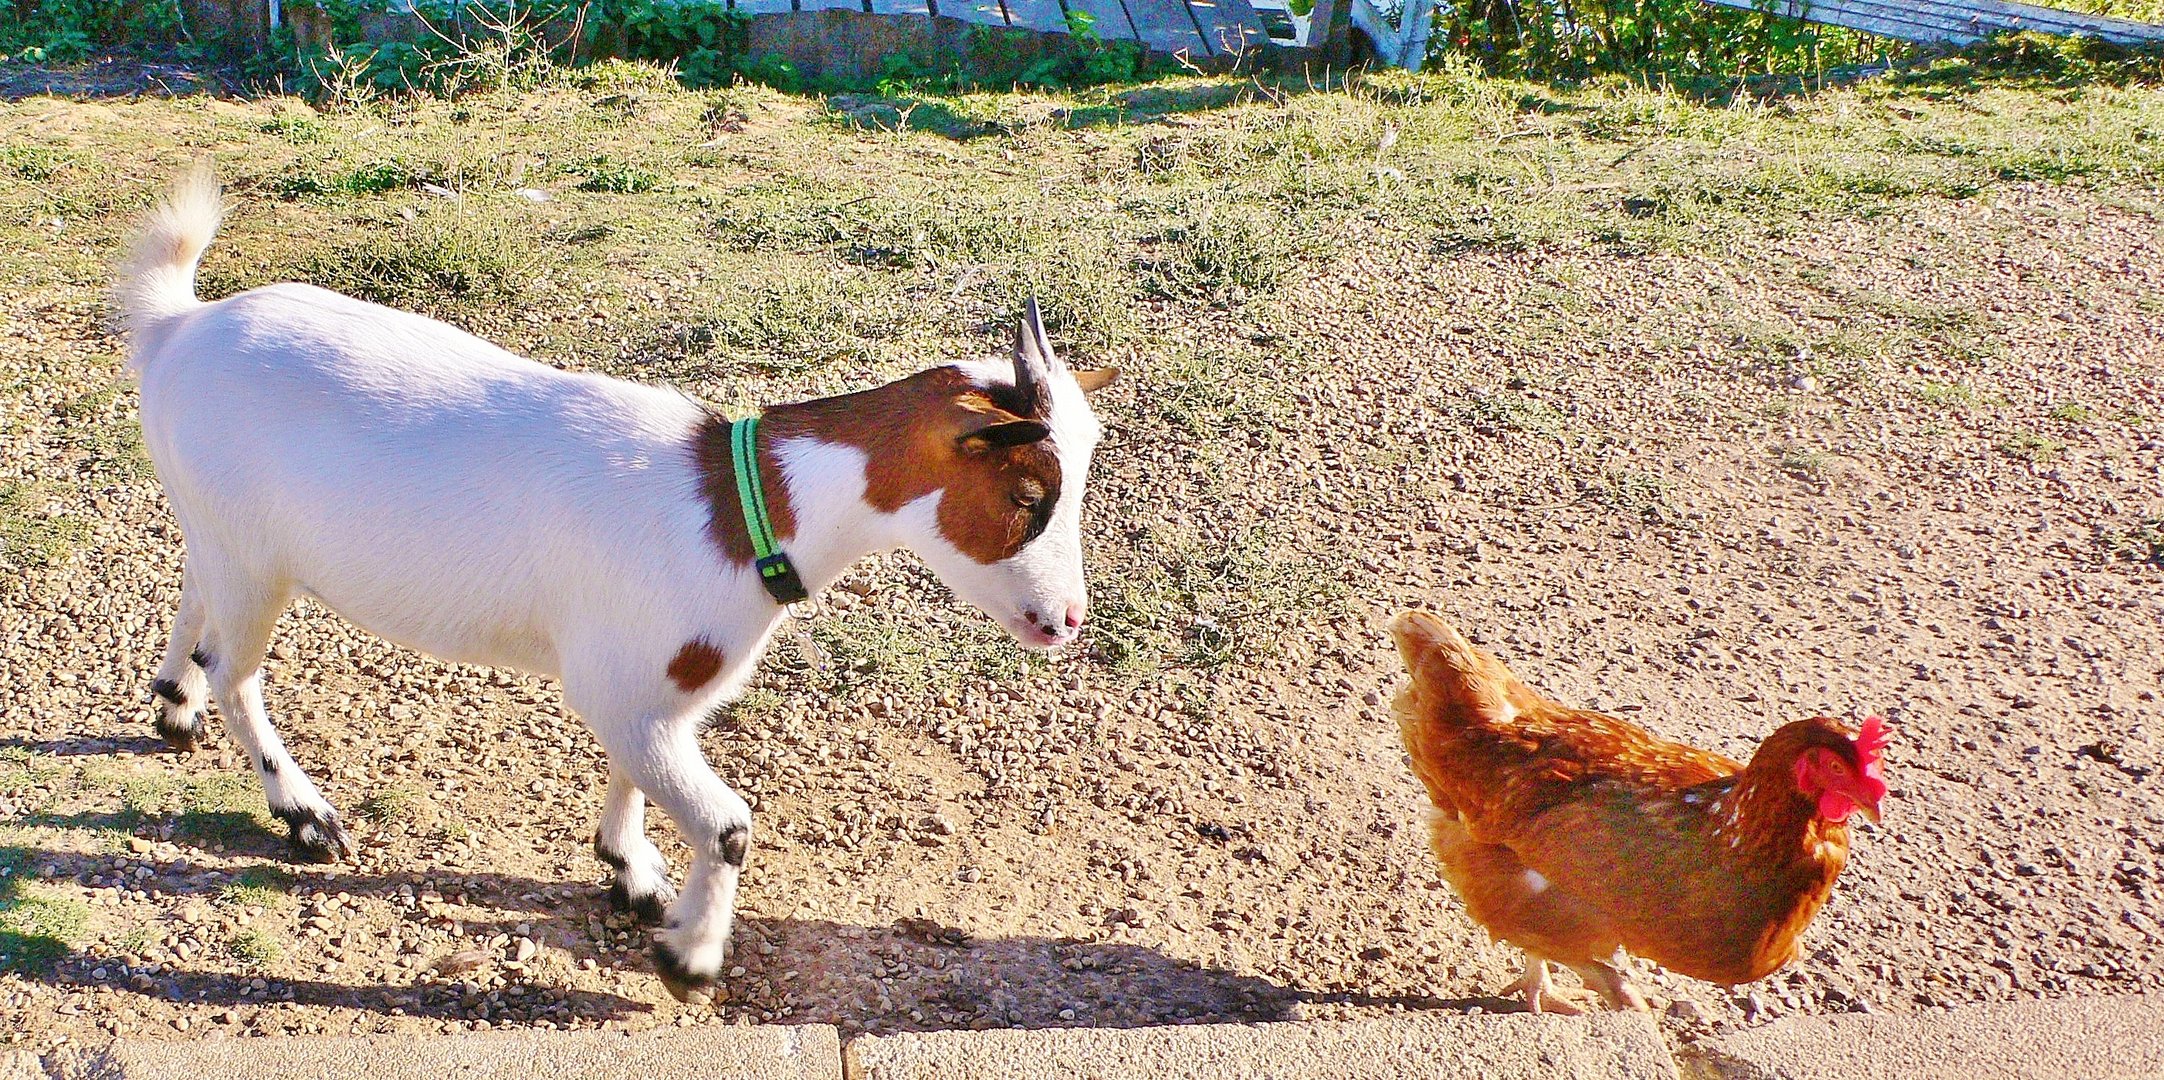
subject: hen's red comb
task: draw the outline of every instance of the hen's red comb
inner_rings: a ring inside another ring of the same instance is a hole
[[[1861,725],[1861,730],[1853,738],[1860,760],[1867,762],[1874,761],[1891,741],[1891,732],[1883,718],[1874,713],[1865,717]]]

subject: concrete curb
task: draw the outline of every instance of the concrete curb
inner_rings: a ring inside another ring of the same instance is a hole
[[[2050,1077],[2054,1080],[2122,1080],[2164,1076],[2164,997],[2122,997],[1967,1006],[1942,1012],[1793,1018],[1707,1040],[1680,1050],[1682,1076],[1726,1080],[1986,1080]]]
[[[745,1080],[836,1080],[842,1073],[838,1029],[828,1025],[804,1025],[667,1030],[633,1034],[586,1032],[493,1032],[437,1037],[354,1037],[227,1039],[172,1043],[118,1042],[101,1049],[54,1056],[36,1076],[53,1080],[229,1080],[236,1076],[332,1078],[353,1077],[368,1080],[623,1080],[627,1078],[686,1080],[723,1076]]]
[[[1699,1040],[1671,1052],[1655,1019],[1642,1014],[1598,1014],[1584,1017],[1434,1014],[1359,1021],[1197,1025],[1147,1028],[956,1031],[858,1037],[844,1046],[835,1027],[823,1025],[667,1029],[635,1034],[592,1032],[493,1032],[434,1037],[229,1038],[179,1042],[118,1042],[103,1048],[52,1054],[0,1053],[0,1080],[225,1080],[238,1074],[381,1080],[602,1080],[724,1077],[759,1080],[1160,1080],[1236,1077],[1264,1080],[1456,1080],[1992,1080],[2020,1077],[2084,1080],[2164,1079],[2164,997],[2123,997],[1964,1007],[1944,1012],[1794,1018]]]
[[[1456,1014],[1366,1021],[1205,1025],[1126,1029],[1071,1029],[958,1031],[852,1039],[845,1053],[846,1080],[1158,1080],[1237,1077],[1258,1080],[1397,1080],[1408,1077],[1477,1080],[1673,1080],[1676,1072],[1658,1028],[1650,1016],[1609,1014],[1580,1017],[1509,1015],[1469,1017]]]

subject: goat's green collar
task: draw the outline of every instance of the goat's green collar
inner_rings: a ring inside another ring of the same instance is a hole
[[[748,417],[734,422],[731,429],[732,465],[737,484],[739,500],[755,556],[755,566],[762,584],[778,603],[785,605],[808,599],[808,591],[774,535],[766,504],[761,474],[756,458],[757,417]]]

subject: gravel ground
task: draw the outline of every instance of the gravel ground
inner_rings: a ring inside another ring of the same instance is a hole
[[[1441,882],[1414,828],[1421,801],[1384,706],[1400,675],[1381,625],[1405,605],[1440,608],[1545,690],[1740,758],[1784,720],[1873,707],[1894,721],[1885,826],[1860,832],[1853,861],[1792,970],[1735,992],[1639,969],[1682,1035],[1806,1013],[2164,990],[2159,914],[2164,518],[2164,264],[2154,172],[2093,186],[2005,181],[1963,199],[1909,198],[1889,214],[1829,213],[1691,247],[1459,243],[1449,229],[1382,210],[1336,214],[1272,287],[1235,303],[1138,303],[1117,347],[1070,350],[1130,370],[1101,404],[1111,429],[1092,484],[1087,543],[1106,626],[1095,646],[1049,662],[1014,659],[905,556],[868,561],[823,603],[815,645],[777,644],[754,693],[704,737],[710,759],[754,801],[759,827],[724,1001],[703,1009],[675,1004],[646,968],[643,933],[610,916],[589,847],[604,775],[598,750],[545,681],[437,663],[383,644],[304,604],[282,621],[267,673],[271,709],[296,756],[355,826],[359,857],[328,868],[289,863],[234,749],[170,756],[150,738],[147,686],[177,594],[180,541],[132,435],[133,391],[108,391],[120,346],[99,328],[97,260],[109,255],[122,217],[214,119],[227,162],[245,142],[228,122],[277,105],[39,102],[5,107],[122,174],[82,234],[8,202],[14,238],[51,237],[55,256],[10,262],[0,493],[10,570],[0,600],[0,897],[8,900],[0,1040],[36,1048],[130,1036],[825,1022],[853,1031],[1151,1024],[1499,1008],[1520,957],[1485,940]],[[1029,128],[972,142],[843,130],[774,95],[731,131],[784,148],[800,137],[874,175],[885,153],[968,180],[1017,150],[1125,163],[1228,138],[1239,111],[1129,129]],[[958,300],[974,271],[937,263],[895,273],[946,330],[989,348],[997,304]],[[567,310],[529,296],[484,329],[553,361],[610,366],[534,329]],[[236,250],[302,211],[257,200],[242,207],[214,279],[263,281]],[[180,147],[140,149],[110,132],[172,132]]]

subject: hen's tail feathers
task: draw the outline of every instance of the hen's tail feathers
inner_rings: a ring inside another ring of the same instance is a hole
[[[162,327],[173,318],[201,305],[195,294],[195,274],[200,259],[216,231],[223,212],[219,185],[205,160],[177,179],[170,193],[146,216],[119,271],[115,292],[116,308],[131,339],[128,371],[140,377]]]
[[[1424,706],[1421,712],[1433,715],[1437,710],[1494,723],[1506,723],[1515,712],[1510,693],[1516,680],[1505,666],[1491,654],[1472,645],[1460,632],[1434,615],[1423,611],[1407,611],[1394,618],[1390,628],[1412,678],[1412,697]]]
[[[1457,630],[1428,612],[1406,611],[1389,625],[1412,679],[1396,699],[1393,708],[1412,767],[1440,811],[1454,810],[1444,792],[1446,767],[1441,758],[1457,730],[1472,722],[1507,723],[1516,713],[1510,699],[1514,678],[1495,657],[1471,645]]]

